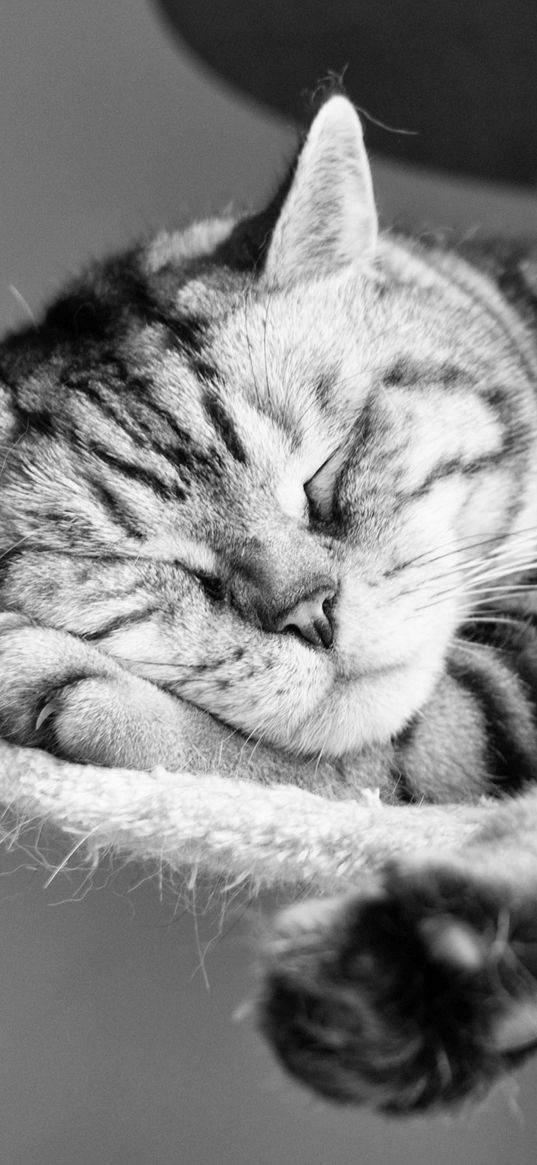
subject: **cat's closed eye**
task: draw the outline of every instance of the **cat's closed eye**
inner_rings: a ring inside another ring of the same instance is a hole
[[[325,460],[313,476],[304,483],[304,491],[307,497],[310,520],[314,523],[329,522],[333,515],[333,506],[336,482],[344,462],[347,451],[345,448],[338,448]]]
[[[224,581],[217,575],[204,572],[194,572],[194,576],[199,583],[206,597],[214,602],[222,602],[226,594],[226,589]]]

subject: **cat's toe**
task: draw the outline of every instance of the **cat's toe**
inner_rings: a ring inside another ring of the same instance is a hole
[[[405,1113],[460,1101],[468,1095],[480,1095],[496,1077],[525,1056],[537,1040],[537,984],[531,964],[537,938],[537,901],[517,899],[504,884],[490,884],[447,866],[409,870],[393,866],[373,893],[328,903],[307,903],[285,912],[277,922],[267,951],[268,965],[260,1011],[262,1027],[287,1070],[316,1091],[333,1100],[369,1104],[383,1111]]]

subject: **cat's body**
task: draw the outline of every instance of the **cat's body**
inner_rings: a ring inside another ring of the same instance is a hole
[[[537,300],[525,251],[469,253],[377,231],[370,179],[356,114],[339,96],[319,113],[289,181],[268,212],[246,221],[218,220],[155,240],[96,268],[52,307],[40,328],[7,339],[0,354],[0,421],[3,453],[0,546],[0,728],[8,740],[48,748],[71,759],[136,767],[183,764],[185,733],[202,746],[208,724],[233,770],[312,782],[312,761],[319,786],[373,784],[387,800],[461,801],[524,791],[537,777],[537,605],[532,577],[537,557]],[[456,1096],[497,1071],[522,1042],[519,1030],[497,1039],[500,1009],[486,1005],[464,1047],[464,1065],[449,1078],[410,1042],[404,1072],[386,1050],[399,1021],[392,998],[388,1035],[368,1035],[366,1060],[355,1057],[361,1028],[349,1020],[349,971],[333,959],[335,917],[342,944],[357,944],[363,902],[324,914],[320,940],[315,916],[305,943],[305,921],[286,923],[265,1014],[272,1036],[291,1068],[329,1094],[370,1099],[401,1110]],[[450,914],[457,956],[445,960],[454,982],[478,973],[485,996],[501,960],[489,929],[494,912],[512,911],[524,861],[537,927],[537,856],[525,836],[532,837],[532,796],[502,820],[501,853],[518,857],[504,884],[491,886],[490,846],[424,884],[422,871],[392,876],[376,903],[400,891],[409,935],[418,910]],[[526,972],[509,980],[508,990],[534,1001]],[[431,954],[418,924],[413,963]],[[245,736],[256,741],[257,763],[244,749]],[[466,913],[475,876],[475,910]],[[204,714],[244,734],[235,737]],[[428,1043],[440,1040],[427,1019]],[[442,947],[435,930],[432,964]]]

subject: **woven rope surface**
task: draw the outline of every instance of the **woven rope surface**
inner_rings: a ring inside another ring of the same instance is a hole
[[[342,891],[390,857],[433,847],[453,848],[470,839],[483,819],[483,808],[456,807],[447,812],[445,806],[399,807],[382,805],[375,793],[366,791],[354,800],[331,800],[288,784],[267,786],[214,774],[170,773],[161,768],[146,772],[78,765],[60,761],[41,751],[14,747],[0,741],[0,800],[15,812],[22,823],[39,820],[53,823],[95,856],[100,850],[111,849],[138,860],[163,862],[173,869],[192,868],[205,875],[222,877],[227,884],[243,881],[255,890],[305,885],[318,892]]]

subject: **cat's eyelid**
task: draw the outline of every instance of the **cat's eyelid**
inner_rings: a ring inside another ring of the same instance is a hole
[[[349,452],[347,444],[342,444],[326,457],[324,461],[312,475],[308,479],[304,484],[304,489],[312,487],[319,489],[326,489],[327,486],[332,485],[334,481],[341,469]]]
[[[214,551],[204,543],[182,538],[180,543],[175,550],[174,558],[190,571],[195,574],[213,575],[218,573],[218,564],[217,557]]]
[[[304,484],[304,490],[310,506],[310,510],[317,519],[327,520],[331,517],[333,502],[335,481],[343,465],[348,454],[348,447],[344,444],[333,451],[310,478]]]

